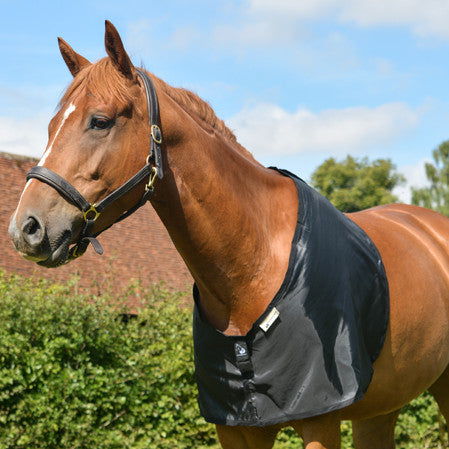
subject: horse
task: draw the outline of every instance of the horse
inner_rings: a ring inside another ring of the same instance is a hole
[[[245,335],[264,312],[286,276],[299,205],[298,192],[292,179],[262,165],[245,149],[207,103],[189,91],[172,87],[154,75],[133,66],[115,27],[106,20],[105,39],[106,57],[93,64],[59,38],[60,52],[74,79],[60,101],[59,108],[49,125],[49,143],[35,173],[30,176],[11,220],[9,231],[16,248],[23,257],[46,267],[56,267],[82,254],[91,242],[100,253],[95,236],[145,201],[150,201],[195,280],[200,299],[198,306],[205,322],[227,337]],[[363,397],[350,405],[318,415],[259,427],[253,426],[216,424],[219,441],[224,449],[268,449],[272,447],[277,433],[283,426],[292,426],[301,437],[307,449],[335,449],[340,447],[340,420],[353,420],[354,447],[358,449],[394,448],[394,427],[401,408],[428,388],[435,398],[443,415],[449,420],[449,220],[433,211],[409,205],[393,204],[348,214],[349,219],[363,229],[380,253],[388,280],[390,304],[388,326],[382,350],[374,363],[372,379]],[[150,78],[157,96],[158,110],[147,103],[145,76]]]

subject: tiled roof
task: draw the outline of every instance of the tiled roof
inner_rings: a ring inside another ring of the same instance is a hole
[[[35,276],[58,280],[68,279],[74,274],[81,276],[81,285],[98,287],[106,276],[116,290],[127,286],[131,279],[140,278],[145,286],[164,280],[168,286],[183,289],[189,288],[192,282],[189,272],[170,239],[167,232],[150,204],[143,207],[130,217],[101,234],[99,238],[104,249],[104,256],[99,256],[90,247],[82,257],[65,266],[55,269],[46,269],[20,257],[16,251],[8,233],[8,228],[10,217],[14,211],[25,183],[26,174],[37,161],[32,158],[0,153],[0,243],[2,250],[0,258],[0,267],[10,273],[14,272],[24,276]]]

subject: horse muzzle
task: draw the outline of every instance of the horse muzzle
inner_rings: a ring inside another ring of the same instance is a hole
[[[15,215],[11,218],[9,228],[9,234],[17,250],[24,259],[33,261],[45,267],[56,267],[62,265],[68,259],[69,248],[73,235],[71,227],[58,220],[50,226],[46,225],[44,221],[35,213],[23,213],[20,218]]]

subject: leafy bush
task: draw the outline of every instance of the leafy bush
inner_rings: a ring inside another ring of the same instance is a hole
[[[35,282],[14,277],[8,278],[0,272],[0,448],[89,448],[177,448],[208,447],[215,444],[215,430],[200,418],[196,402],[190,325],[191,312],[179,306],[183,296],[157,287],[142,298],[145,305],[137,318],[124,323],[117,309],[108,305],[108,298],[87,297],[76,293],[76,284],[52,285],[44,281]]]
[[[76,280],[61,286],[41,280],[35,281],[14,276],[8,277],[0,269],[0,447],[6,449],[73,449],[157,448],[163,449],[218,448],[214,427],[200,417],[196,401],[197,392],[194,377],[191,330],[191,309],[184,307],[185,295],[157,286],[146,292],[132,287],[125,297],[140,295],[142,306],[137,318],[124,320],[126,310],[111,306],[117,300],[106,293],[99,297],[78,293]],[[407,407],[397,427],[398,447],[408,449],[419,447],[434,448],[444,447],[439,439],[440,425],[436,406],[430,396],[424,395]],[[292,429],[285,429],[278,437],[276,449],[298,449],[302,444]],[[343,423],[343,448],[352,448],[350,423]]]
[[[418,447],[425,449],[440,449],[447,448],[447,430],[444,419],[439,412],[435,401],[431,395],[426,392],[406,406],[403,409],[396,426],[396,440],[403,449],[414,449]]]

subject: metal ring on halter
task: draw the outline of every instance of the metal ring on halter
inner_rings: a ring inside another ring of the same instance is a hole
[[[100,214],[100,212],[96,210],[95,203],[94,205],[90,205],[90,208],[87,210],[83,212],[84,221],[86,222],[89,220],[96,221]],[[92,213],[94,214],[93,218],[89,218],[88,215],[88,214]]]

